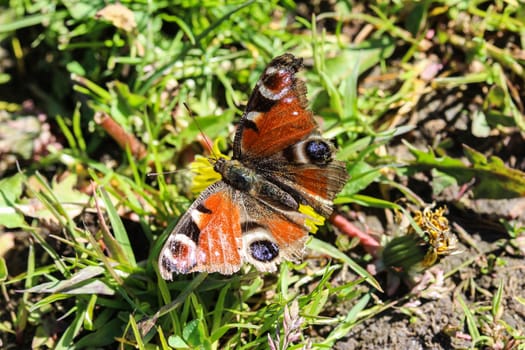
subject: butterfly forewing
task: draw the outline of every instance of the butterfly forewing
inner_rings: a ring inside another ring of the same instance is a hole
[[[273,59],[263,73],[251,95],[246,110],[241,119],[234,143],[234,158],[243,159],[250,159],[257,158],[262,159],[273,156],[281,152],[286,148],[298,142],[306,137],[317,127],[312,114],[307,108],[306,91],[305,83],[296,77],[296,73],[302,66],[302,60],[296,58],[290,54],[286,54]]]

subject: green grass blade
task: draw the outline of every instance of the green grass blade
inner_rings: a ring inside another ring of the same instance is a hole
[[[134,254],[132,250],[128,235],[120,218],[108,194],[104,188],[99,188],[99,192],[103,201],[113,230],[114,238],[102,230],[105,237],[105,241],[114,258],[120,262],[132,266],[136,266],[136,262]]]

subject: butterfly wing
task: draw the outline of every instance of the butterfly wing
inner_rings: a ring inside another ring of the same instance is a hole
[[[231,274],[239,270],[242,263],[241,254],[242,242],[240,220],[240,211],[235,191],[221,181],[209,186],[190,207],[170,234],[160,253],[158,265],[162,277],[167,280],[172,280],[172,273],[187,273],[200,271],[217,272],[224,274]]]
[[[290,54],[285,54],[272,60],[261,76],[250,98],[236,134],[234,145],[234,159],[238,159],[244,164],[259,171],[262,175],[288,192],[302,204],[308,205],[324,216],[329,216],[332,211],[332,200],[345,184],[347,177],[345,164],[334,159],[335,147],[327,140],[321,137],[319,129],[311,111],[307,110],[306,87],[304,82],[295,76],[303,62]]]
[[[248,261],[261,271],[275,271],[281,260],[295,260],[301,256],[308,234],[307,215],[298,212],[299,204],[309,205],[326,217],[332,212],[332,200],[345,183],[347,175],[344,163],[334,160],[335,148],[328,140],[323,139],[311,112],[307,110],[306,89],[304,82],[296,77],[296,73],[302,66],[302,61],[289,53],[274,59],[265,70],[251,96],[235,137],[233,161],[223,160],[216,161],[225,169],[220,171],[223,179],[204,191],[183,216],[170,235],[159,256],[159,267],[162,278],[172,280],[172,273],[186,273],[198,271],[215,272],[230,274],[238,271],[243,261]]]
[[[211,186],[197,199],[183,216],[169,236],[160,254],[158,263],[161,276],[167,280],[171,280],[173,273],[181,274],[204,271],[231,274],[239,270],[244,261],[251,263],[260,271],[274,272],[282,260],[297,260],[302,254],[309,229],[305,225],[305,215],[295,211],[284,211],[241,191],[233,189],[221,181]]]
[[[234,142],[234,158],[241,159],[250,159],[257,158],[262,159],[273,156],[284,150],[285,148],[298,142],[311,133],[317,126],[311,112],[307,110],[306,89],[304,82],[296,78],[296,74],[302,66],[302,60],[296,58],[290,54],[285,54],[272,60],[263,73],[252,93],[237,130]]]
[[[348,177],[344,163],[339,161],[334,160],[329,164],[323,166],[319,166],[314,164],[303,164],[286,168],[286,172],[274,172],[275,182],[279,183],[281,187],[285,187],[292,196],[300,198],[299,203],[312,207],[318,213],[325,217],[329,217],[333,210],[333,199],[345,184]]]
[[[243,192],[239,192],[242,202],[241,217],[242,245],[241,254],[244,260],[255,266],[259,271],[272,272],[276,271],[278,264],[284,261],[298,261],[303,253],[305,243],[308,237],[308,228],[305,224],[307,216],[297,211],[277,208],[271,204]]]

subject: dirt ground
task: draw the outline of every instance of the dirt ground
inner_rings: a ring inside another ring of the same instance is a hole
[[[453,232],[458,236],[459,244],[456,254],[443,258],[438,265],[431,268],[422,279],[437,279],[438,283],[427,285],[426,293],[418,293],[417,284],[411,292],[401,289],[396,296],[384,298],[385,303],[397,300],[395,306],[355,326],[344,340],[337,342],[336,349],[445,349],[469,348],[473,345],[465,320],[465,314],[458,300],[460,296],[470,307],[471,312],[485,315],[485,324],[481,325],[482,335],[490,335],[496,342],[476,348],[505,349],[517,348],[518,344],[511,341],[502,324],[508,325],[509,329],[520,330],[523,337],[525,330],[525,259],[525,247],[523,238],[513,239],[501,222],[511,219],[523,227],[525,221],[525,198],[499,199],[474,198],[471,192],[452,186],[437,194],[433,192],[432,174],[423,172],[408,179],[398,179],[427,201],[447,205],[449,209],[448,217]],[[481,108],[479,91],[463,91],[449,91],[444,95],[434,92],[421,98],[418,110],[402,122],[411,123],[416,126],[415,130],[404,137],[421,149],[431,147],[438,140],[450,139],[455,146],[447,151],[461,158],[461,145],[469,145],[488,156],[495,155],[502,158],[507,165],[523,170],[525,163],[523,134],[518,131],[486,138],[475,137],[468,131],[472,126],[471,113]],[[494,305],[493,298],[501,282],[503,289],[501,310],[496,319],[503,322],[493,321],[490,307]],[[406,157],[407,150],[402,143],[389,147],[389,152],[399,158]],[[437,277],[451,275],[442,281]]]
[[[502,312],[501,319],[514,329],[525,330],[525,307],[515,297],[525,298],[525,264],[522,258],[505,257],[505,265],[495,267],[491,272],[482,273],[478,266],[486,264],[475,249],[462,246],[465,250],[460,254],[444,258],[441,264],[431,269],[430,271],[451,270],[475,257],[475,261],[445,281],[442,291],[434,299],[414,298],[398,305],[354,327],[345,339],[336,344],[335,349],[435,349],[468,348],[473,344],[464,326],[464,313],[457,299],[458,294],[462,296],[468,304],[480,307],[492,305],[492,294],[497,290],[500,280],[503,284]],[[505,335],[499,327],[488,322],[486,326],[489,333]],[[478,238],[477,243],[491,249],[493,245],[485,244]],[[490,349],[502,348],[495,344]],[[406,314],[411,307],[413,314]]]

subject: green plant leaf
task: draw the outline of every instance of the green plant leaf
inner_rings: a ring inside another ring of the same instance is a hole
[[[19,211],[15,205],[19,200],[23,190],[23,182],[25,177],[22,173],[18,173],[10,177],[0,180],[0,226],[4,226],[11,229],[17,227],[21,227],[25,225],[25,220],[23,215],[20,210]]]
[[[114,259],[124,264],[127,264],[131,266],[136,266],[136,262],[129,238],[124,226],[111,200],[109,195],[104,188],[99,188],[102,199],[105,205],[106,210],[111,223],[112,230],[114,237],[103,231],[104,240]]]
[[[405,142],[411,153],[417,158],[409,165],[421,170],[432,169],[436,169],[457,179],[459,184],[464,184],[475,178],[476,180],[473,186],[473,191],[476,198],[485,198],[498,199],[520,197],[525,196],[525,173],[518,170],[507,167],[500,158],[493,156],[487,159],[483,154],[465,145],[463,147],[465,154],[470,162],[470,164],[466,164],[460,160],[446,156],[437,158],[431,150],[425,152],[417,149],[406,142]]]
[[[80,333],[83,322],[84,313],[81,305],[75,314],[75,317],[73,321],[69,323],[69,325],[60,338],[56,345],[55,350],[64,350],[71,349],[71,345],[73,344],[73,339]]]
[[[168,338],[168,345],[173,348],[178,349],[190,349],[190,346],[186,343],[182,337],[177,335],[173,335]]]
[[[364,41],[360,45],[353,46],[349,49],[343,50],[336,56],[326,60],[326,73],[332,80],[337,85],[351,74],[353,69],[358,68],[360,74],[375,66],[381,61],[391,56],[396,47],[395,40],[388,36],[381,36]]]
[[[194,319],[185,326],[183,330],[183,337],[187,342],[190,346],[197,347],[197,346],[203,349],[210,349],[211,345],[208,340],[206,334],[203,333],[203,329],[202,320],[198,319]]]
[[[0,282],[2,282],[6,280],[8,276],[8,271],[5,259],[4,257],[0,257]]]
[[[81,349],[84,348],[98,348],[114,344],[115,340],[115,335],[122,333],[123,322],[119,318],[115,318],[110,320],[106,323],[102,325],[95,331],[86,335],[75,342],[75,348]]]
[[[476,177],[477,181],[474,192],[477,197],[499,199],[513,197],[521,197],[525,196],[525,173],[519,170],[507,167],[500,158],[494,156],[487,158],[481,153],[465,145],[463,146],[466,155],[472,163],[471,167],[475,172],[474,176]]]
[[[346,336],[349,332],[356,324],[359,312],[361,312],[366,306],[371,298],[369,294],[365,294],[350,311],[345,317],[344,321],[337,325],[328,336],[324,341],[323,344],[328,346],[333,347],[336,341]]]
[[[43,207],[34,206],[32,210],[25,213],[26,215],[43,220],[48,220],[52,222],[60,222],[65,218],[64,222],[79,215],[88,205],[90,196],[76,189],[78,178],[76,174],[70,174],[59,181],[57,177],[53,177],[50,187],[44,178],[39,175],[36,178],[32,177],[28,180],[30,184],[31,188],[35,190],[35,194],[42,202],[47,201]],[[35,189],[36,185],[35,180],[40,184],[41,189]]]
[[[68,279],[59,281],[47,282],[41,284],[24,291],[32,293],[52,293],[75,294],[89,294],[112,295],[116,292],[100,279],[95,277],[102,275],[105,271],[103,267],[95,266],[88,266],[73,275]]]
[[[346,255],[333,246],[314,237],[307,243],[308,248],[312,249],[323,254],[327,255],[342,261],[350,266],[351,269],[360,276],[364,277],[367,282],[375,288],[379,290],[382,290],[379,284],[375,278],[363,268]]]

